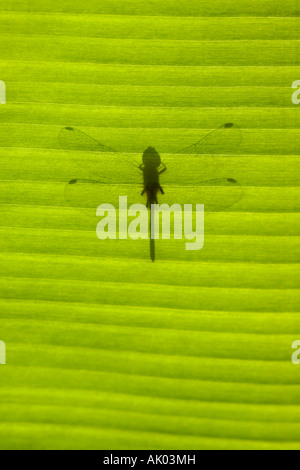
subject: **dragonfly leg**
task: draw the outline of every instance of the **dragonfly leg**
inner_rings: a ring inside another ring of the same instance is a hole
[[[163,189],[160,185],[159,188],[159,189],[162,195],[163,194],[164,195],[165,194]]]
[[[158,171],[158,173],[159,175],[165,172],[166,170],[167,172],[167,168],[165,164],[163,162],[162,165],[162,169]]]

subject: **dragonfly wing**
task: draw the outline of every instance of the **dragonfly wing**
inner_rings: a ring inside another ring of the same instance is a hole
[[[100,180],[109,183],[115,184],[122,181],[139,183],[142,174],[139,168],[140,161],[134,156],[130,155],[123,155],[112,148],[101,143],[96,139],[82,131],[72,127],[65,127],[59,132],[58,139],[61,147],[70,153],[72,159],[75,165],[75,172],[78,178],[85,178],[93,180],[100,178]]]
[[[97,207],[102,204],[111,204],[118,210],[120,196],[126,196],[128,207],[135,203],[146,204],[146,196],[142,196],[142,185],[128,183],[112,184],[95,180],[83,179],[73,179],[68,182],[65,187],[65,198],[68,205],[85,211],[86,215],[95,217]]]
[[[240,128],[236,125],[232,123],[226,123],[208,134],[197,142],[177,152],[179,154],[230,154],[236,151],[241,143],[242,139],[242,134]]]
[[[165,203],[171,205],[175,203],[184,204],[193,204],[193,210],[196,204],[204,204],[204,208],[205,212],[219,212],[227,210],[237,203],[242,199],[244,191],[240,183],[234,179],[230,178],[221,178],[219,179],[211,179],[199,182],[193,185],[181,186],[168,186],[168,191],[165,192],[165,195],[160,197],[160,204]]]
[[[101,152],[117,152],[112,148],[107,146],[100,143],[99,141],[80,130],[72,127],[64,127],[59,133],[58,139],[62,147],[66,150],[92,151]]]
[[[221,126],[204,137],[197,142],[187,147],[172,155],[162,157],[167,170],[162,176],[161,181],[162,185],[175,183],[185,185],[196,184],[199,179],[213,178],[216,174],[221,175],[224,165],[224,157],[233,155],[237,153],[242,141],[242,133],[239,127],[232,123],[228,123]]]

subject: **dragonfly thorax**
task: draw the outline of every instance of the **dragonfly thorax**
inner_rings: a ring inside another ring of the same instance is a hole
[[[143,163],[145,167],[159,168],[159,167],[161,164],[161,158],[159,154],[156,150],[156,149],[152,147],[148,147],[148,149],[146,149],[143,155]]]

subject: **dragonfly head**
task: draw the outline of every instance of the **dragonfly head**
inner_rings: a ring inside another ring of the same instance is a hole
[[[156,149],[152,147],[148,147],[145,151],[143,155],[143,163],[145,166],[150,165],[152,165],[158,168],[161,164],[161,158],[159,154],[156,150]]]

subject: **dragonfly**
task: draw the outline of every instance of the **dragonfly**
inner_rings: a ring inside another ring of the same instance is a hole
[[[65,200],[74,207],[83,209],[92,208],[94,216],[100,202],[109,202],[116,206],[121,189],[132,203],[142,202],[150,209],[152,204],[157,204],[159,200],[170,205],[183,200],[185,204],[204,204],[205,213],[210,213],[224,211],[240,201],[243,196],[243,186],[231,175],[227,175],[221,163],[226,157],[237,153],[242,141],[242,133],[239,127],[232,123],[226,123],[201,138],[195,143],[179,150],[175,153],[161,156],[154,147],[148,147],[142,155],[142,159],[132,154],[122,154],[113,148],[106,145],[82,131],[73,127],[65,127],[61,129],[58,137],[61,147],[65,150],[70,151],[76,161],[77,166],[81,166],[81,177],[72,179],[65,185]],[[150,236],[150,259],[155,262],[155,240]],[[151,232],[151,220],[150,216],[150,234]]]

